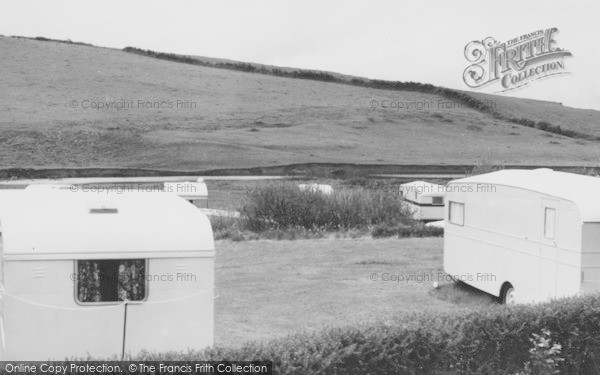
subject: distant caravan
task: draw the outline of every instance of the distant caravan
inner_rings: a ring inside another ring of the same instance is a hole
[[[444,271],[453,277],[499,298],[502,303],[524,303],[545,301],[555,298],[600,291],[600,178],[553,171],[549,169],[530,170],[505,170],[451,181],[446,187],[445,202]]]
[[[415,181],[400,185],[400,193],[411,211],[413,215],[414,219],[426,222],[444,220],[444,186],[421,181]]]

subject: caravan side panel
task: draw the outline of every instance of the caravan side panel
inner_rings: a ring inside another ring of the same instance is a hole
[[[126,352],[134,355],[145,349],[157,352],[199,350],[213,345],[214,337],[214,258],[212,254],[211,257],[150,259],[148,270],[148,297],[145,303],[139,304],[128,305]]]
[[[66,355],[83,358],[91,354],[97,357],[108,357],[121,354],[124,310],[123,305],[99,306],[82,306],[77,304],[74,297],[73,260],[15,261],[4,262],[6,296],[3,296],[3,323],[5,342],[2,360],[64,360]]]
[[[583,225],[582,246],[582,291],[585,293],[592,293],[600,291],[600,223],[586,223]]]

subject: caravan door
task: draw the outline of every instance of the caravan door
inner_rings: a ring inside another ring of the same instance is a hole
[[[539,259],[540,291],[539,296],[540,300],[546,300],[556,297],[557,287],[557,234],[558,224],[560,219],[559,214],[560,201],[548,198],[542,198],[541,211],[541,222],[540,231],[541,231],[539,251]]]

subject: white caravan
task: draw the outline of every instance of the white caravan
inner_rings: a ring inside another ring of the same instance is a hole
[[[202,178],[198,178],[195,182],[188,181],[176,182],[164,182],[164,192],[174,193],[198,207],[204,207],[208,208],[208,190],[206,184]]]
[[[68,357],[118,358],[124,353],[136,354],[143,350],[155,352],[198,350],[213,344],[214,243],[210,223],[203,213],[176,195],[161,192],[147,193],[96,193],[72,192],[68,189],[41,189],[0,190],[0,360],[61,360]]]
[[[549,169],[530,170],[504,170],[452,181],[446,187],[445,203],[447,207],[444,240],[444,270],[451,276],[490,294],[497,296],[505,303],[523,303],[543,301],[560,297],[600,291],[600,178],[553,171]]]
[[[331,185],[326,184],[322,184],[312,183],[310,184],[299,184],[298,187],[302,190],[317,192],[319,192],[325,195],[330,195],[333,193],[333,189]]]
[[[415,181],[400,185],[400,193],[405,201],[407,206],[411,211],[415,220],[428,221],[436,221],[443,220],[444,216],[444,186],[421,181]]]

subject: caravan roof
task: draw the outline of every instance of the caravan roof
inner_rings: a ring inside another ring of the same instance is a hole
[[[181,197],[185,199],[208,199],[208,191],[206,183],[201,179],[196,182],[185,181],[179,182],[164,182],[164,188],[165,192],[169,192],[174,193]]]
[[[569,173],[554,171],[550,169],[543,168],[532,170],[504,170],[451,181],[449,184],[463,183],[486,184],[515,187],[541,193],[546,195],[571,201],[578,206],[581,216],[583,222],[596,222],[600,221],[600,178]]]
[[[4,256],[18,255],[35,257],[41,255],[54,258],[69,258],[76,254],[80,257],[87,255],[98,257],[114,257],[115,253],[125,256],[151,257],[155,256],[170,257],[182,252],[214,251],[212,232],[207,217],[194,207],[174,194],[159,192],[94,193],[56,189],[34,189],[30,190],[0,190],[0,225]]]
[[[413,182],[405,183],[400,185],[401,190],[407,194],[412,192],[415,196],[432,197],[440,197],[444,196],[445,191],[444,186],[423,181],[418,180]]]

